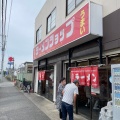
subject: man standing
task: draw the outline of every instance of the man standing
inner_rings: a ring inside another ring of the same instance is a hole
[[[63,116],[62,120],[66,120],[67,116],[67,112],[69,116],[69,120],[73,120],[73,104],[75,106],[76,99],[78,92],[79,81],[78,80],[74,80],[73,83],[70,83],[66,85],[63,91],[62,107],[62,116]]]

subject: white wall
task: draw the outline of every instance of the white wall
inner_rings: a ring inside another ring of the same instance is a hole
[[[39,69],[35,68],[35,72],[34,81],[34,92],[36,92],[37,94],[38,90],[38,70]]]
[[[47,0],[42,9],[39,13],[37,17],[36,16],[35,25],[35,31],[34,44],[35,46],[36,36],[36,32],[41,25],[42,25],[42,40],[46,38],[50,33],[51,35],[51,31],[46,37],[46,24],[47,18],[51,12],[52,12],[55,7],[56,7],[56,14],[57,12],[56,17],[56,28],[54,30],[59,26],[62,24],[60,23],[64,23],[65,19],[65,8],[66,10],[65,6],[66,8],[65,4],[65,0]],[[62,6],[62,10],[61,8]]]
[[[92,1],[99,4],[103,5],[103,17],[104,17],[113,12],[120,8],[120,0],[90,0]]]

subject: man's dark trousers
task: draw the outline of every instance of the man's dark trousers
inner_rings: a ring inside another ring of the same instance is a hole
[[[69,103],[62,102],[62,120],[66,120],[67,118],[67,112],[69,116],[69,120],[73,120],[73,105],[67,104]]]

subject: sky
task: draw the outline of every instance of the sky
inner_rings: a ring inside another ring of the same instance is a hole
[[[10,14],[10,10],[11,0],[8,0],[7,17],[6,35],[8,31],[8,35],[6,39],[7,39],[6,49],[5,54],[4,65],[4,69],[9,67],[8,62],[8,57],[12,56],[13,58],[14,56],[15,63],[15,67],[18,68],[22,63],[27,62],[25,61],[32,62],[33,60],[33,56],[34,38],[34,31],[35,19],[38,14],[40,11],[42,7],[46,1],[47,0],[13,0],[12,6],[11,17],[10,16],[9,32],[8,29],[8,22],[9,18],[8,15]]]

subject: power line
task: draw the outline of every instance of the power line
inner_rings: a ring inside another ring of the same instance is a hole
[[[2,1],[2,43],[3,41],[3,8],[4,4],[3,6],[4,2],[3,0]]]
[[[6,17],[7,7],[7,0],[6,0],[5,9],[5,14],[4,27],[4,35],[6,35]],[[3,46],[5,50],[6,38],[6,36],[3,38],[5,38],[4,41],[4,46]]]
[[[2,55],[1,68],[1,82],[3,79],[3,74],[4,60],[5,53],[6,41],[6,22],[7,8],[7,0],[6,1],[5,3],[4,0],[2,0],[2,43],[1,41],[2,47]],[[11,0],[10,12],[8,26],[7,37],[8,35],[9,29],[10,19],[11,15],[12,5],[13,0]]]
[[[13,0],[11,0],[10,12],[9,17],[8,25],[7,36],[8,37],[9,28],[11,15],[12,8]]]
[[[9,27],[10,23],[11,15],[12,8],[13,0],[11,0],[10,11],[9,16],[8,27],[6,35],[8,39]],[[7,44],[6,43],[6,48],[7,48]],[[7,55],[9,58],[8,54],[8,52]],[[7,38],[6,41],[7,43]],[[6,50],[7,53],[7,49]]]
[[[6,41],[5,41],[5,45],[7,46],[6,43],[7,42],[8,34],[9,33],[9,25],[10,25],[11,11],[12,11],[12,4],[13,4],[13,0],[11,0],[11,5],[10,5],[10,13],[9,14],[8,28],[7,28],[7,32],[6,32]],[[9,58],[8,52],[7,54]],[[6,49],[7,50],[7,49]],[[7,51],[6,51],[7,52]]]
[[[6,0],[5,9],[5,14],[4,27],[4,35],[6,32],[5,30],[6,26],[6,18],[7,6],[7,0]]]

